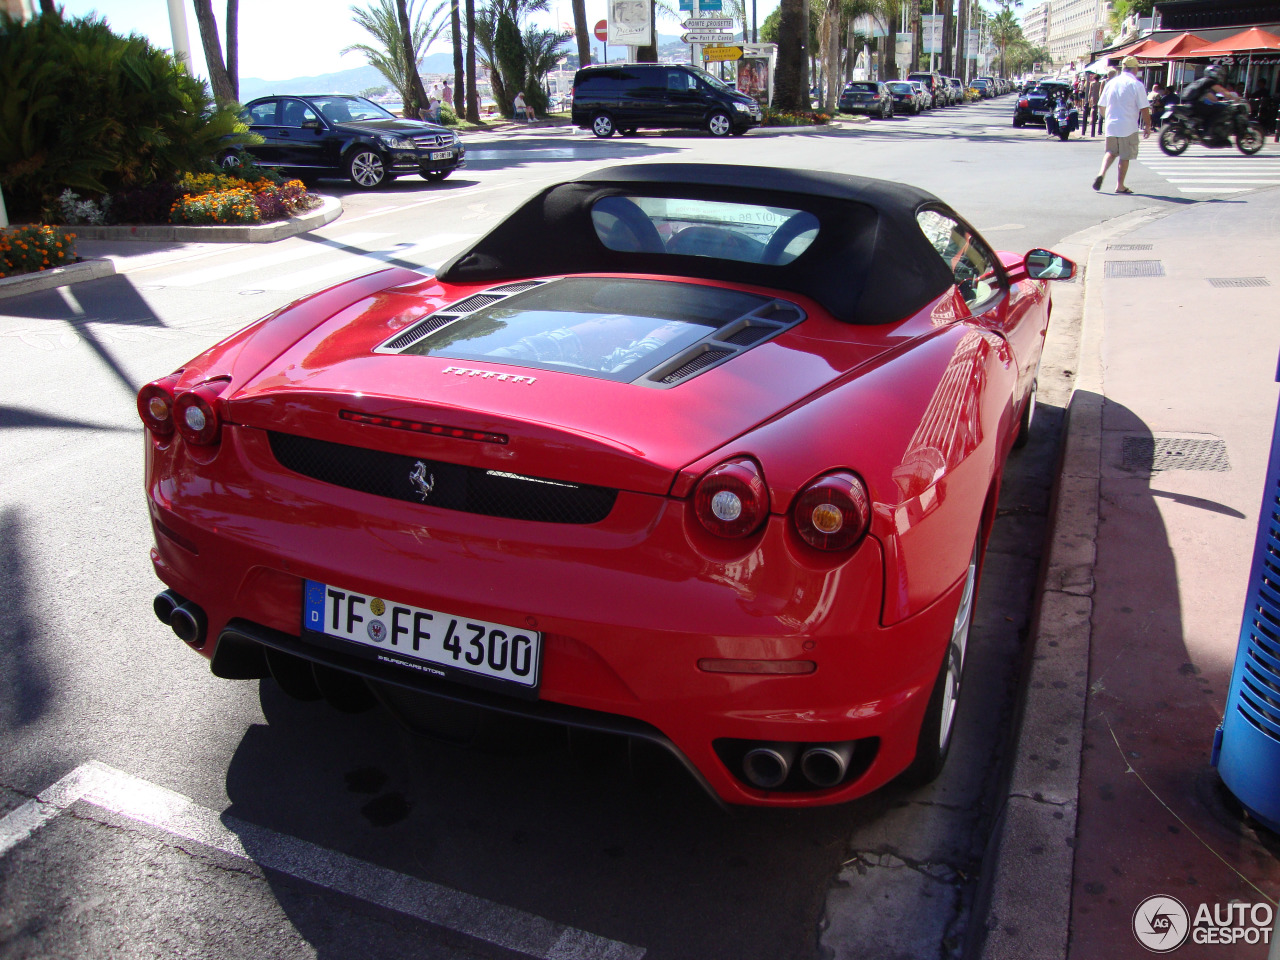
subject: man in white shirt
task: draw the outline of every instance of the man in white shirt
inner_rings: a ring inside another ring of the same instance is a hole
[[[1134,56],[1128,56],[1123,60],[1121,72],[1106,83],[1099,98],[1098,107],[1105,112],[1104,133],[1106,150],[1101,168],[1092,185],[1094,190],[1100,190],[1104,178],[1113,161],[1119,160],[1116,194],[1132,194],[1125,181],[1130,161],[1138,156],[1139,129],[1144,139],[1150,136],[1151,120],[1147,92],[1135,73],[1140,63]]]

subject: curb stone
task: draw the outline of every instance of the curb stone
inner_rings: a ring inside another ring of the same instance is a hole
[[[241,243],[272,242],[320,228],[337,219],[343,212],[341,200],[333,197],[322,197],[321,207],[302,216],[265,224],[251,225],[203,226],[160,224],[155,225],[109,226],[77,225],[73,228],[78,240],[134,240],[188,242],[237,242]]]
[[[0,299],[12,297],[114,275],[116,271],[115,264],[109,259],[94,259],[47,270],[0,279]]]
[[[1054,245],[1061,253],[1078,246],[1086,262],[1079,334],[1074,357],[1061,358],[1075,370],[1052,499],[1044,565],[1016,724],[1017,733],[1000,810],[988,842],[966,956],[980,960],[1063,960],[1067,958],[1079,784],[1088,674],[1101,457],[1102,379],[1101,357],[1102,305],[1100,279],[1107,243],[1167,214],[1149,208],[1085,230]]]

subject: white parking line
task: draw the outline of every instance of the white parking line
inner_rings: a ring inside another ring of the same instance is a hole
[[[0,818],[0,858],[68,807],[81,800],[107,811],[305,881],[525,955],[546,960],[641,960],[645,949],[598,936],[468,894],[379,867],[332,850],[215,812],[184,796],[94,761],[81,765],[33,799]]]

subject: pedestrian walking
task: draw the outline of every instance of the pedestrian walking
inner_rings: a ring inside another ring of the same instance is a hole
[[[1100,123],[1098,101],[1102,85],[1100,77],[1095,74],[1091,74],[1088,83],[1088,90],[1086,99],[1088,107],[1087,121],[1091,116],[1092,126],[1089,136],[1097,136]]]
[[[444,104],[448,104],[452,108],[457,109],[454,103],[453,90],[449,81],[446,79],[443,84],[441,99]]]
[[[1135,74],[1140,63],[1134,56],[1124,58],[1121,72],[1106,83],[1100,94],[1098,104],[1105,113],[1103,132],[1105,139],[1105,151],[1101,169],[1092,184],[1094,190],[1100,190],[1105,176],[1112,163],[1118,161],[1117,195],[1134,193],[1125,184],[1130,161],[1138,156],[1140,130],[1144,139],[1151,135],[1151,114],[1145,88]]]

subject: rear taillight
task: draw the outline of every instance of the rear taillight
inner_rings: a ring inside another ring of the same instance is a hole
[[[185,441],[193,445],[206,446],[217,444],[220,439],[221,420],[217,408],[217,397],[225,385],[225,381],[202,384],[177,396],[173,404],[173,418],[179,433]]]
[[[139,392],[137,399],[138,412],[146,428],[156,437],[169,437],[174,431],[173,407],[174,401],[173,391],[181,375],[180,371],[145,385]]]
[[[760,467],[750,458],[735,458],[720,464],[707,473],[698,484],[694,496],[694,507],[697,518],[708,531],[718,536],[729,538],[743,538],[758,529],[768,514],[768,495]]]
[[[818,549],[832,551],[848,549],[858,543],[867,531],[870,521],[870,499],[863,481],[852,472],[840,471],[818,478],[798,495],[793,506],[792,515],[797,531],[805,542]]]
[[[1019,108],[1023,109],[1027,109],[1030,105],[1029,100],[1025,99],[1021,99],[1018,103]]]

